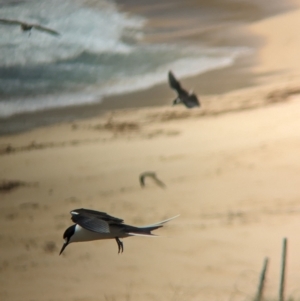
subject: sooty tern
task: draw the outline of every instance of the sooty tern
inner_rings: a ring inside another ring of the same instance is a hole
[[[169,84],[172,89],[176,90],[177,94],[177,98],[173,101],[173,105],[176,105],[181,103],[185,105],[188,108],[200,107],[200,103],[196,95],[192,92],[188,92],[184,89],[181,86],[180,82],[175,78],[174,74],[170,71],[169,70],[168,76],[169,80]]]
[[[6,24],[9,25],[18,25],[20,26],[22,31],[28,31],[31,33],[32,28],[42,31],[55,36],[59,36],[60,34],[56,31],[46,27],[42,26],[38,24],[33,24],[22,22],[23,21],[4,19],[0,19],[0,23]]]
[[[123,220],[109,215],[106,213],[88,209],[79,209],[71,210],[71,219],[75,224],[66,229],[63,235],[65,242],[62,247],[60,253],[61,255],[67,245],[73,242],[80,242],[107,239],[115,239],[118,245],[118,253],[123,252],[123,244],[120,240],[120,238],[125,238],[131,236],[155,236],[150,232],[163,226],[163,224],[179,216],[179,215],[157,223],[150,225],[139,227],[123,224]]]
[[[140,184],[143,188],[145,185],[145,178],[148,177],[152,178],[155,182],[156,184],[162,188],[165,188],[166,186],[162,181],[158,179],[155,172],[154,172],[149,171],[145,172],[141,174],[140,173],[139,181],[140,179]]]

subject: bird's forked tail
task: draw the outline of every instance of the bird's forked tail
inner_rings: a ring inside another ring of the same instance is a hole
[[[135,227],[129,226],[127,234],[131,236],[156,236],[156,235],[151,233],[151,231],[155,230],[164,226],[162,225],[178,217],[180,215],[177,215],[166,220],[153,224],[139,227]]]

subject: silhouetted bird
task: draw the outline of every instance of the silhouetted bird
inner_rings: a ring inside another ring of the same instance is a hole
[[[190,92],[188,92],[184,89],[182,88],[180,83],[175,77],[171,71],[170,70],[168,74],[169,80],[169,84],[172,89],[176,90],[177,94],[178,94],[177,98],[173,101],[173,105],[176,105],[181,103],[185,105],[188,108],[200,107],[200,103],[197,97],[194,93]]]
[[[149,171],[145,172],[141,174],[140,175],[139,180],[140,178],[140,184],[143,188],[145,185],[145,178],[148,177],[152,178],[154,180],[156,184],[162,188],[165,188],[166,186],[162,181],[158,179],[155,172],[154,172]]]
[[[120,240],[120,238],[124,238],[132,236],[145,236],[150,237],[155,235],[150,232],[164,226],[162,225],[179,216],[179,215],[157,223],[145,226],[139,227],[124,224],[122,219],[111,216],[106,213],[88,209],[79,209],[71,210],[71,219],[75,224],[66,229],[63,235],[65,242],[62,247],[60,253],[61,254],[70,243],[107,239],[115,239],[118,246],[118,253],[123,252],[123,244]]]
[[[59,36],[60,34],[56,31],[46,27],[42,26],[38,24],[33,24],[27,23],[20,21],[16,20],[0,19],[0,23],[2,23],[8,25],[18,25],[20,26],[22,31],[27,31],[31,32],[32,28],[42,31],[55,36]]]

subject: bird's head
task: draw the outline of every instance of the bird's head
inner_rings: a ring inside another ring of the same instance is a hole
[[[70,242],[71,237],[74,235],[75,231],[76,224],[73,225],[66,229],[63,235],[63,237],[65,241],[65,242],[62,247],[60,252],[59,255],[61,255],[64,250]]]

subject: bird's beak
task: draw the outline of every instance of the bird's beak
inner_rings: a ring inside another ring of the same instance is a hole
[[[68,244],[68,242],[65,242],[62,247],[60,252],[59,255],[61,255],[64,250],[67,246]]]

